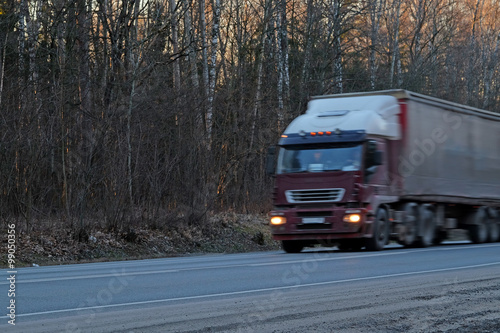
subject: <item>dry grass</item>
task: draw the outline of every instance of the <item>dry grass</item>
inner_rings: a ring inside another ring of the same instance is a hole
[[[62,223],[45,221],[35,230],[29,232],[21,232],[17,234],[16,266],[47,265],[100,261],[142,259],[206,253],[229,253],[272,250],[279,249],[279,244],[272,240],[265,216],[257,215],[246,215],[231,213],[223,213],[209,216],[205,223],[198,225],[174,224],[168,227],[159,228],[146,225],[125,228],[119,231],[107,230],[95,224],[85,230],[75,231]],[[6,267],[6,257],[2,256],[1,266]],[[0,236],[2,243],[6,243],[6,233]]]

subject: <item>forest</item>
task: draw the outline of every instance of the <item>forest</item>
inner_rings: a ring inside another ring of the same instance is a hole
[[[271,209],[272,178],[265,174],[266,148],[275,144],[286,125],[305,110],[309,97],[316,95],[391,89],[405,89],[496,112],[500,111],[500,8],[498,0],[66,0],[2,0],[0,6],[0,219],[17,219],[24,229],[34,228],[40,220],[57,219],[74,228],[84,228],[91,221],[99,221],[107,227],[120,229],[131,223],[164,226],[175,220],[199,225],[210,212],[264,213]]]

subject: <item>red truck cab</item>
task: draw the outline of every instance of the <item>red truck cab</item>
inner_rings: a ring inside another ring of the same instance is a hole
[[[372,96],[359,99],[345,99],[337,103],[325,103],[325,99],[312,100],[306,113],[293,121],[280,139],[273,196],[274,208],[271,214],[271,228],[274,239],[281,241],[286,252],[300,252],[303,247],[319,243],[325,245],[338,245],[345,248],[360,248],[364,246],[375,249],[382,248],[388,240],[386,237],[370,243],[366,239],[373,239],[373,228],[374,206],[379,196],[389,195],[387,160],[387,141],[400,139],[398,116],[400,109],[398,101],[391,96]]]

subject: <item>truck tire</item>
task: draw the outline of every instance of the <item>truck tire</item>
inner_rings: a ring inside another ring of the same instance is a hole
[[[469,236],[471,241],[476,244],[480,244],[486,242],[488,234],[487,226],[484,224],[477,224],[475,225],[471,225],[469,228]]]
[[[287,253],[299,253],[303,250],[304,246],[303,242],[299,241],[289,240],[283,240],[282,242],[282,246],[283,250]]]
[[[475,212],[471,214],[469,219],[472,223],[468,227],[470,240],[474,243],[478,244],[486,242],[488,239],[488,235],[489,231],[488,224],[489,221],[486,210],[482,207]]]
[[[405,219],[405,228],[404,237],[400,244],[405,246],[410,247],[414,245],[417,239],[418,221],[418,207],[416,203],[408,203],[404,205]]]
[[[500,240],[500,211],[491,207],[489,207],[487,211],[489,219],[488,224],[488,241],[491,242],[496,242]]]
[[[378,251],[382,250],[388,241],[389,237],[389,222],[386,209],[379,208],[376,214],[375,219],[372,226],[373,230],[373,234],[371,238],[366,239],[365,244],[367,251]]]
[[[494,220],[490,220],[488,233],[488,241],[491,242],[498,242],[500,237],[500,228],[498,223]]]
[[[488,241],[494,243],[499,241],[500,239],[500,226],[497,222],[496,220],[490,220],[490,222],[488,225]]]
[[[435,240],[436,224],[434,213],[433,211],[426,207],[426,205],[421,205],[419,211],[419,230],[416,245],[423,248],[431,246]]]

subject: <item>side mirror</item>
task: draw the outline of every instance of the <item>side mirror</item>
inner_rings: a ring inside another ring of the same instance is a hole
[[[274,146],[272,146],[268,148],[266,159],[266,173],[269,175],[274,175],[275,173],[275,161],[276,147]]]

